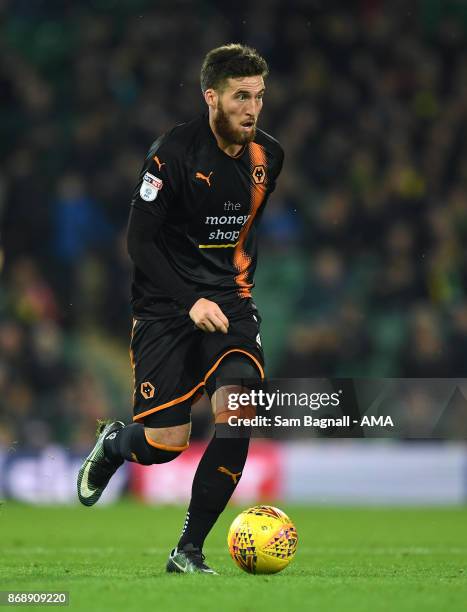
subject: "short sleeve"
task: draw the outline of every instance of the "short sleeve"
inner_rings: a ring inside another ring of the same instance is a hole
[[[175,201],[177,197],[179,182],[179,166],[177,158],[172,149],[166,141],[164,136],[153,143],[147,155],[136,187],[133,194],[131,205],[146,212],[150,213],[157,217],[165,217],[168,211]]]

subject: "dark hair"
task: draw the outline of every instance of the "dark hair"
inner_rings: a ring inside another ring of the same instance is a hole
[[[266,77],[269,71],[267,63],[253,48],[244,45],[232,43],[213,49],[207,53],[204,59],[200,74],[201,88],[203,92],[210,88],[217,89],[222,89],[225,83],[228,78],[234,78],[259,75]]]

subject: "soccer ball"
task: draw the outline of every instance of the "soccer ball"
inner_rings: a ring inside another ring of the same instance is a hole
[[[279,509],[271,506],[259,505],[248,509],[239,514],[230,526],[227,540],[230,553],[236,564],[244,571],[254,574],[270,574],[279,572],[285,568],[293,558],[296,552],[298,535],[295,526],[286,514]]]

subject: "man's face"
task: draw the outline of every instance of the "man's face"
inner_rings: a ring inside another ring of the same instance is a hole
[[[254,140],[256,132],[256,124],[263,105],[264,81],[262,76],[250,76],[252,77],[228,78],[222,91],[215,91],[212,107],[213,111],[213,122],[217,133],[227,143],[242,145],[246,144]]]

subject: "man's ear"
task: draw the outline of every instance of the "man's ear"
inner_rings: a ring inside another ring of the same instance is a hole
[[[210,88],[204,92],[204,97],[206,102],[210,108],[214,108],[217,106],[218,96],[217,92],[214,89]]]

